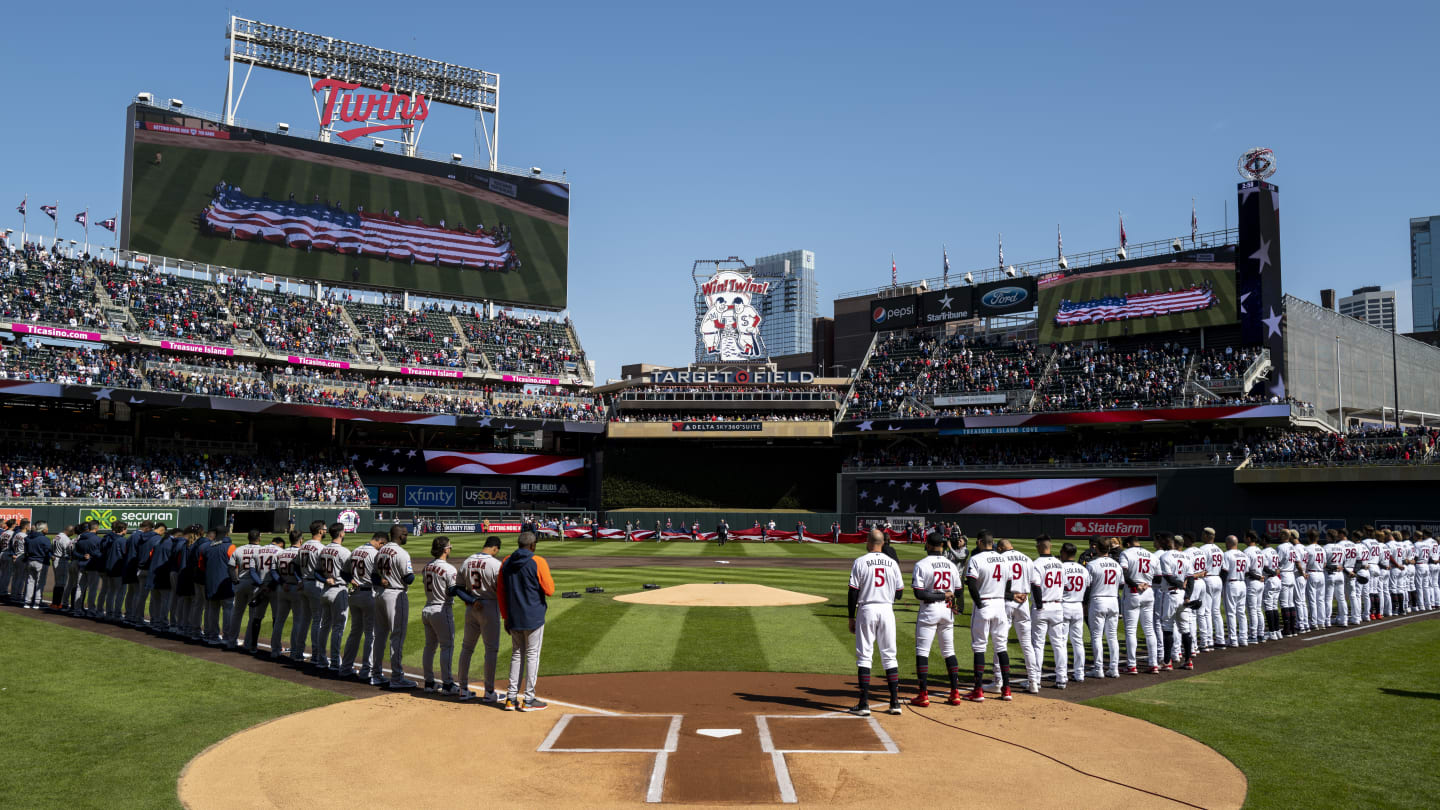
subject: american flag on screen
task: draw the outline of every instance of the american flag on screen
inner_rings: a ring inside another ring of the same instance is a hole
[[[352,212],[324,204],[309,204],[250,197],[232,188],[221,191],[204,211],[203,221],[213,231],[246,239],[259,239],[289,246],[352,254],[476,268],[503,264],[510,251],[510,244],[483,233],[457,230],[370,212]]]
[[[1173,314],[1207,309],[1215,304],[1216,299],[1214,291],[1204,288],[1197,287],[1179,291],[1162,293],[1135,294],[1078,302],[1062,301],[1053,322],[1062,326],[1096,323]]]
[[[580,476],[584,474],[584,459],[580,457],[541,454],[432,450],[393,448],[358,448],[349,455],[349,464],[363,476],[368,473],[400,475],[447,474],[472,474],[550,477]]]
[[[1068,514],[1072,515],[1153,514],[1156,506],[1156,478],[1119,478],[942,480],[934,482],[939,494],[941,512],[963,514]]]

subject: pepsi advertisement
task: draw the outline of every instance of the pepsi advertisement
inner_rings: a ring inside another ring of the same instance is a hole
[[[1029,275],[974,286],[973,298],[976,315],[983,317],[1028,312],[1036,308],[1037,300],[1037,287],[1035,279]]]
[[[894,298],[874,299],[870,302],[870,332],[876,332],[903,329],[914,327],[918,321],[918,312],[917,297],[912,295]]]

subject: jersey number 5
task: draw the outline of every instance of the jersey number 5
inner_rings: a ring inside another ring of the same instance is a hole
[[[883,588],[886,584],[885,568],[879,567],[874,570],[874,586],[878,588]]]

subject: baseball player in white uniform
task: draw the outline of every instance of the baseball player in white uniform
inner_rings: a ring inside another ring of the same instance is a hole
[[[868,716],[871,666],[874,649],[878,644],[890,694],[890,714],[898,715],[903,712],[898,694],[898,665],[893,605],[903,594],[903,575],[897,562],[881,552],[886,538],[881,531],[872,529],[868,535],[867,552],[852,564],[848,590],[849,626],[856,639],[856,655],[859,685],[859,702],[848,711],[855,716]]]
[[[1302,560],[1305,564],[1307,586],[1306,598],[1309,609],[1309,627],[1316,630],[1325,628],[1328,624],[1328,616],[1325,604],[1326,578],[1325,568],[1326,564],[1326,556],[1324,548],[1319,541],[1319,533],[1314,529],[1307,531],[1307,543],[1302,552]]]
[[[249,605],[250,599],[259,584],[258,565],[261,547],[256,541],[259,537],[259,530],[250,530],[245,544],[237,548],[229,560],[230,574],[234,589],[233,605],[223,637],[226,649],[233,650],[240,645],[240,629],[245,626],[243,617]]]
[[[442,683],[438,691],[445,695],[458,696],[461,692],[452,677],[452,664],[454,641],[454,624],[451,602],[457,591],[457,569],[448,561],[451,545],[448,537],[439,534],[432,542],[432,559],[421,572],[426,601],[422,611],[422,623],[425,633],[425,643],[423,651],[424,692],[437,692],[434,670],[434,660],[437,647],[439,648]]]
[[[373,659],[374,625],[374,598],[372,578],[375,563],[379,550],[389,538],[385,532],[375,532],[370,541],[351,552],[348,562],[349,581],[353,589],[348,598],[349,616],[348,620],[349,632],[341,660],[340,677],[345,678],[353,676],[362,681],[367,681],[376,686],[382,685],[371,680],[371,667]],[[357,673],[353,667],[358,659],[360,668]]]
[[[1246,597],[1247,593],[1246,578],[1250,563],[1247,555],[1238,549],[1238,538],[1230,534],[1225,540],[1226,550],[1223,554],[1223,574],[1225,581],[1225,602],[1227,641],[1228,647],[1248,646],[1248,622]]]
[[[1028,693],[1038,693],[1042,661],[1034,653],[1032,642],[1032,626],[1029,600],[1033,581],[1033,562],[1027,555],[1015,549],[1009,539],[1003,539],[996,543],[1005,565],[1005,572],[1011,579],[1011,597],[1006,603],[1010,623],[1014,630],[1020,647],[1027,678],[1025,687]]]
[[[1341,542],[1341,535],[1334,530],[1329,530],[1323,547],[1325,556],[1325,586],[1323,608],[1327,626],[1346,626],[1348,622],[1348,604],[1345,598],[1344,551]]]
[[[1121,566],[1107,554],[1092,559],[1087,568],[1091,580],[1087,596],[1087,609],[1093,653],[1090,677],[1119,677],[1119,655],[1118,632],[1119,608],[1118,592],[1122,579]],[[1118,548],[1119,539],[1113,539],[1106,544],[1107,552],[1112,542]],[[1108,667],[1105,652],[1107,645],[1109,652]]]
[[[1341,589],[1338,597],[1346,611],[1344,623],[1347,626],[1360,624],[1362,611],[1360,605],[1359,587],[1356,577],[1356,569],[1359,565],[1359,552],[1361,548],[1356,541],[1360,538],[1360,532],[1354,531],[1352,536],[1341,531],[1337,544],[1340,550],[1341,566]]]
[[[1367,528],[1366,536],[1360,541],[1365,550],[1364,557],[1366,565],[1367,582],[1364,584],[1369,618],[1374,621],[1380,619],[1382,610],[1381,583],[1382,579],[1383,549],[1379,541],[1375,538],[1373,529]]]
[[[1061,554],[1063,585],[1062,605],[1065,634],[1069,642],[1070,655],[1068,679],[1064,667],[1057,661],[1056,680],[1057,688],[1065,688],[1069,680],[1083,682],[1085,675],[1085,647],[1084,643],[1085,609],[1085,598],[1088,592],[1091,578],[1088,569],[1076,562],[1077,550],[1075,545],[1067,542],[1062,545]]]
[[[1009,662],[1008,658],[1009,614],[1006,604],[1011,601],[1013,579],[1007,569],[1001,554],[994,550],[991,531],[982,530],[977,537],[976,550],[967,563],[966,584],[972,597],[974,607],[971,624],[972,648],[974,663],[973,690],[964,696],[965,700],[979,702],[984,700],[983,687],[984,662],[987,646],[993,645],[995,668],[1002,685],[1000,696],[1002,700],[1012,700],[1009,682]]]
[[[391,675],[387,685],[392,689],[414,689],[417,684],[405,677],[403,666],[404,643],[408,622],[408,587],[414,580],[413,564],[403,545],[408,541],[408,531],[404,526],[396,525],[390,528],[390,540],[379,550],[372,574],[372,588],[375,594],[375,634],[371,673],[373,679],[383,679],[386,648],[390,651]]]
[[[1243,551],[1247,559],[1247,569],[1245,573],[1246,595],[1246,614],[1248,625],[1244,630],[1250,644],[1258,644],[1264,640],[1264,627],[1263,604],[1265,575],[1262,570],[1261,550],[1258,544],[1258,535],[1253,531],[1247,531],[1245,535],[1245,547]]]
[[[1425,565],[1420,568],[1425,574],[1424,584],[1422,588],[1425,594],[1425,609],[1434,610],[1440,606],[1440,545],[1429,531],[1426,531],[1423,543],[1426,551]]]
[[[949,678],[950,688],[949,705],[958,705],[960,701],[958,663],[954,648],[953,636],[955,592],[962,587],[960,572],[945,555],[945,540],[939,532],[929,534],[926,543],[926,556],[917,562],[913,568],[911,585],[914,595],[920,603],[915,628],[916,664],[918,691],[911,705],[924,707],[929,705],[928,686],[930,654],[934,641],[938,638],[941,652]]]
[[[1036,542],[1038,556],[1033,565],[1032,602],[1032,645],[1038,668],[1043,659],[1047,637],[1053,652],[1057,688],[1061,688],[1066,682],[1067,639],[1063,602],[1064,590],[1064,562],[1051,554],[1051,540],[1043,534]],[[1032,681],[1038,684],[1039,678],[1035,677]]]
[[[1198,618],[1201,650],[1209,652],[1224,641],[1224,623],[1222,611],[1224,586],[1222,574],[1223,562],[1223,551],[1216,542],[1216,531],[1212,528],[1207,527],[1202,530],[1201,543],[1198,549],[1205,571],[1205,578],[1199,583],[1205,589],[1198,594],[1203,602]]]
[[[1265,634],[1262,638],[1267,641],[1280,639],[1281,622],[1279,612],[1279,602],[1281,587],[1279,575],[1279,553],[1271,547],[1267,538],[1262,536],[1259,541],[1260,549],[1258,556],[1263,577],[1262,604]]]
[[[464,634],[459,657],[459,699],[465,701],[474,697],[469,688],[469,675],[472,656],[477,642],[484,643],[484,689],[481,701],[487,703],[497,703],[500,698],[495,689],[495,678],[501,623],[497,600],[496,584],[501,565],[498,555],[501,546],[499,538],[493,535],[486,538],[481,551],[467,558],[460,567],[457,582],[472,598],[467,603]]]
[[[1281,617],[1282,635],[1288,637],[1298,633],[1298,620],[1296,614],[1296,576],[1298,565],[1298,553],[1287,528],[1279,533],[1280,541],[1275,550],[1278,557],[1278,571],[1280,579],[1280,591],[1279,608]]]
[[[1124,587],[1122,606],[1126,636],[1126,651],[1125,670],[1127,674],[1138,674],[1137,659],[1137,648],[1139,632],[1143,628],[1146,639],[1147,673],[1152,674],[1159,672],[1157,649],[1161,644],[1155,631],[1153,586],[1157,571],[1151,553],[1140,546],[1139,537],[1128,537],[1124,540],[1126,547],[1121,555],[1121,565]]]
[[[316,574],[321,590],[321,603],[319,643],[315,648],[311,663],[322,670],[327,669],[339,676],[342,653],[341,649],[348,610],[349,591],[347,585],[347,568],[352,552],[343,545],[345,526],[338,522],[328,527],[330,542],[323,547],[316,559]]]
[[[1173,670],[1177,643],[1176,634],[1176,621],[1183,612],[1178,609],[1185,596],[1185,586],[1188,580],[1188,572],[1185,559],[1176,548],[1176,536],[1161,533],[1155,539],[1156,551],[1154,558],[1158,573],[1154,588],[1155,596],[1154,612],[1163,646],[1161,669],[1165,671]]]

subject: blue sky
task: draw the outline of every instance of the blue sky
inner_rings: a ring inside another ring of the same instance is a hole
[[[935,3],[516,4],[352,3],[323,6],[257,0],[234,10],[244,16],[496,71],[502,75],[501,160],[507,164],[567,171],[573,184],[570,267],[572,314],[603,379],[628,361],[686,363],[693,345],[689,273],[693,259],[736,254],[748,258],[801,247],[816,251],[823,313],[838,292],[887,283],[892,252],[904,278],[935,275],[944,242],[956,272],[993,265],[998,231],[1011,263],[1052,256],[1057,222],[1070,252],[1114,246],[1118,208],[1133,242],[1186,234],[1194,195],[1202,230],[1218,228],[1236,184],[1235,159],[1248,146],[1267,145],[1278,154],[1286,291],[1315,300],[1320,288],[1379,283],[1399,290],[1401,328],[1409,328],[1408,218],[1440,212],[1440,112],[1435,85],[1440,3],[1387,3],[1383,14],[1317,3],[1144,3],[969,4]],[[28,192],[33,205],[59,198],[66,223],[84,206],[98,219],[119,209],[124,106],[140,89],[219,111],[224,87],[223,30],[230,11],[217,3],[18,3],[0,34],[0,69],[14,78],[0,139],[6,159],[0,180],[5,226],[19,228],[13,206]],[[240,113],[247,119],[307,122],[312,113],[304,78],[256,71]],[[462,111],[436,107],[421,144],[433,151],[474,153],[473,118]]]

